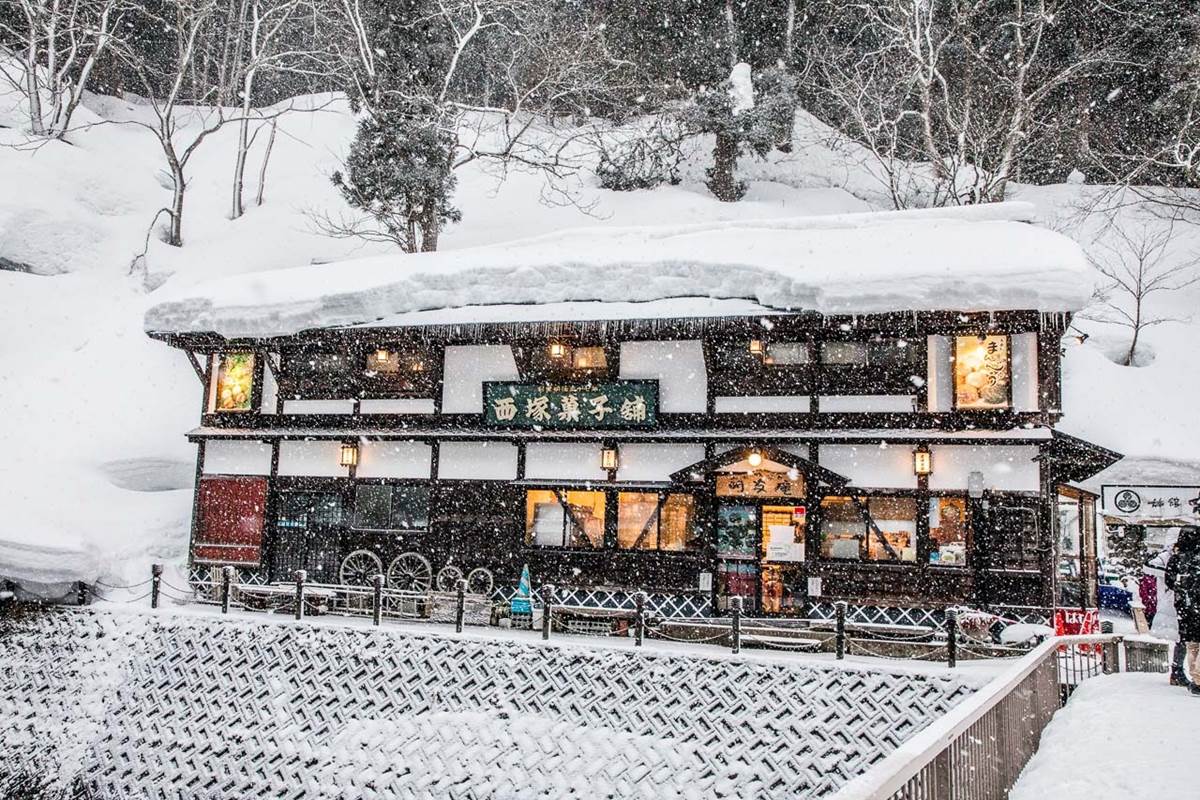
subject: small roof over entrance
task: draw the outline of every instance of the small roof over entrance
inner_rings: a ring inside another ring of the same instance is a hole
[[[834,488],[844,487],[850,481],[846,477],[822,467],[808,459],[785,450],[770,446],[757,445],[744,447],[720,453],[683,468],[671,474],[671,480],[676,483],[689,483],[701,480],[710,473],[730,469],[770,468],[771,462],[788,470],[795,470],[805,477],[806,481],[825,484]],[[759,459],[759,464],[754,464],[754,455]]]

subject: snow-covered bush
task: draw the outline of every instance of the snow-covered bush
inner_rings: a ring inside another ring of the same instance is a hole
[[[679,174],[684,158],[682,147],[683,133],[668,119],[663,119],[648,133],[622,142],[614,146],[602,149],[596,174],[602,187],[615,191],[630,191],[640,189],[650,189],[665,184],[676,185],[680,180]]]

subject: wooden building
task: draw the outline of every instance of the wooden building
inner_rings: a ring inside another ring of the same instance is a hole
[[[381,571],[392,585],[422,587],[466,576],[475,590],[510,595],[524,564],[537,584],[554,583],[573,604],[621,605],[635,589],[650,591],[656,611],[677,616],[721,614],[736,594],[762,615],[822,615],[836,599],[879,610],[938,609],[955,603],[1041,612],[1057,602],[1061,540],[1060,487],[1087,479],[1120,456],[1055,430],[1061,415],[1061,342],[1072,308],[904,308],[857,314],[778,310],[746,299],[661,299],[639,303],[577,302],[482,306],[448,315],[434,310],[268,335],[218,335],[196,325],[149,326],[151,334],[187,353],[199,381],[200,425],[188,434],[198,448],[192,559],[195,567],[230,564],[271,580],[287,580],[297,568],[319,583],[364,583]],[[1083,550],[1095,557],[1094,525]]]

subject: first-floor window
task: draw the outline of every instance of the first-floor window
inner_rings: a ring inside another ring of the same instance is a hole
[[[353,526],[358,529],[400,531],[418,531],[429,530],[430,491],[428,485],[414,484],[362,484],[356,487]]]
[[[691,495],[650,492],[618,492],[618,503],[617,544],[620,549],[639,549],[673,551],[695,550],[700,545],[695,528],[695,501]]]
[[[964,496],[930,497],[929,516],[930,548],[930,563],[945,566],[967,566],[967,505]]]
[[[821,553],[823,558],[849,560],[900,561],[916,561],[917,500],[910,497],[860,497],[825,497],[821,503]]]
[[[526,508],[527,512],[525,541],[527,546],[546,547],[562,547],[580,549],[601,549],[604,545],[605,515],[605,493],[597,491],[563,490],[528,490]]]

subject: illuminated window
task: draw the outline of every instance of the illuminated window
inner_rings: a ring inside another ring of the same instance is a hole
[[[564,547],[578,549],[601,549],[604,543],[605,497],[604,492],[584,491],[528,490],[525,545],[537,547]]]
[[[386,374],[398,372],[400,368],[400,356],[397,352],[384,348],[369,351],[366,362],[366,372],[371,373],[382,373]]]
[[[930,497],[929,519],[930,541],[930,563],[942,566],[967,566],[967,510],[966,499],[962,497]]]
[[[955,338],[955,393],[956,407],[960,409],[1000,409],[1009,408],[1011,404],[1011,384],[1009,350],[1009,337],[1005,335],[989,335],[985,336],[959,336]]]
[[[668,551],[682,551],[694,549],[700,545],[695,533],[695,506],[692,495],[680,494],[661,495],[657,493],[629,492],[619,492],[618,497],[618,520],[617,543],[620,549],[658,549]]]
[[[848,560],[915,561],[917,504],[912,497],[828,497],[821,501],[821,554],[823,558]]]
[[[571,360],[572,368],[578,370],[602,370],[607,368],[606,356],[603,347],[593,346],[595,347],[576,347],[571,349]]]
[[[228,353],[215,356],[216,374],[211,409],[217,412],[239,412],[252,410],[255,357],[253,353]]]

